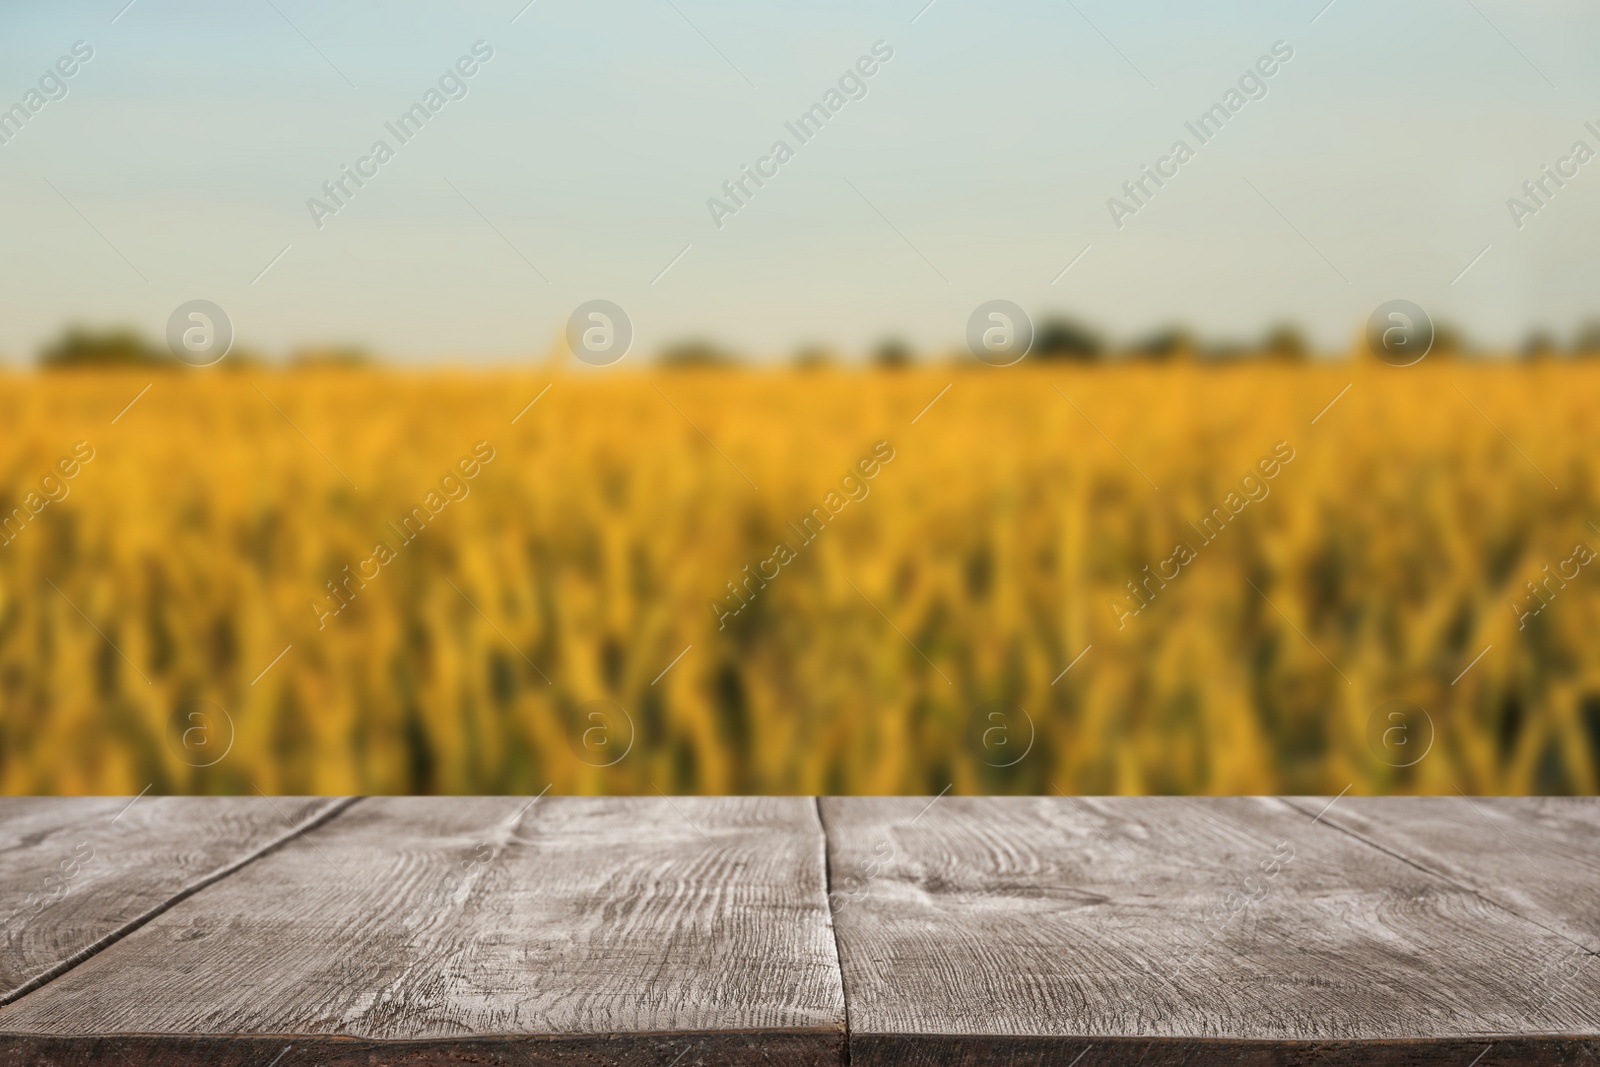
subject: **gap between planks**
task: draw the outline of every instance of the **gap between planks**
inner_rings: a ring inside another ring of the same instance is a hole
[[[1536,927],[1592,955],[1599,954],[1593,947],[1575,939],[1564,931],[1550,926],[1499,901],[1487,896],[1477,887],[1461,882],[1442,871],[1436,870],[1419,860],[1371,839],[1366,835],[1331,818],[1326,821],[1330,828],[1382,853],[1479,900],[1490,907]],[[1293,811],[1309,816],[1309,812],[1293,803],[1290,798],[1280,796],[1273,798]],[[1319,818],[1313,821],[1319,824],[1323,821]]]
[[[357,803],[362,797],[346,797],[337,800],[305,820],[250,852],[198,879],[32,978],[0,995],[0,1008],[13,1003],[77,967],[134,932],[173,907],[211,885],[231,875],[249,864],[278,850],[300,835],[324,825]]]
[[[829,835],[827,824],[822,808],[820,795],[814,795],[812,800],[821,835],[824,895],[835,952],[835,964],[841,996],[842,1022],[843,1026],[841,1060],[843,1067],[852,1067],[852,1033],[850,1023],[850,994],[846,988],[842,952],[835,912],[833,894],[833,876]]]

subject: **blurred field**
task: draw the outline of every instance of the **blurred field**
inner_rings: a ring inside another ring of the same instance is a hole
[[[1419,367],[1258,365],[584,374],[348,371],[14,375],[0,378],[0,504],[8,515],[83,440],[95,455],[0,553],[0,784],[4,792],[480,792],[940,792],[1339,792],[1595,792],[1600,766],[1600,568],[1582,568],[1522,630],[1510,602],[1596,532],[1600,368],[1588,362],[1495,367],[1425,360]],[[882,439],[894,460],[721,631],[712,605]],[[314,605],[481,440],[495,458],[321,630]],[[1426,758],[1400,768],[1371,740],[1373,711],[1394,698],[1421,706],[1435,732]],[[1295,452],[1258,499],[1203,547],[1191,529],[1280,441]],[[1197,556],[1120,630],[1112,602],[1183,540]],[[1000,750],[986,732],[989,701],[1014,702]],[[615,701],[633,727],[588,716],[594,699]]]

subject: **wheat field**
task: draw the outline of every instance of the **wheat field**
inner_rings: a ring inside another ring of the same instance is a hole
[[[1424,363],[1404,370],[1351,360],[1329,365],[920,367],[908,370],[461,371],[336,370],[8,375],[0,379],[0,505],[8,517],[0,559],[0,792],[189,792],[930,793],[956,793],[1595,792],[1600,765],[1600,580],[1576,546],[1597,544],[1597,365]],[[1382,708],[1409,701],[1404,738]]]

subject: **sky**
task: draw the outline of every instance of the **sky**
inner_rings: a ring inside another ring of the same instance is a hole
[[[544,354],[579,303],[607,298],[628,311],[640,353],[702,337],[760,358],[784,358],[804,344],[857,353],[892,335],[923,351],[955,348],[976,305],[1001,297],[1041,318],[1066,313],[1124,341],[1174,323],[1219,340],[1250,340],[1278,321],[1294,321],[1320,346],[1345,348],[1378,304],[1408,298],[1485,345],[1513,344],[1537,328],[1563,336],[1599,314],[1600,258],[1587,253],[1600,218],[1600,159],[1583,165],[1534,212],[1514,221],[1507,201],[1582,140],[1600,152],[1600,67],[1592,57],[1600,10],[1577,0],[1308,0],[1190,4],[1144,0],[875,0],[739,3],[710,0],[465,0],[459,4],[153,0],[19,4],[0,4],[0,109],[20,103],[79,41],[94,52],[0,149],[0,359],[26,361],[67,323],[133,326],[158,339],[179,303],[205,298],[227,310],[240,343],[276,356],[305,345],[356,344],[401,361],[513,362]],[[1186,129],[1279,42],[1293,53],[1205,145]],[[803,143],[787,128],[876,47],[893,52],[812,138]],[[1198,151],[1133,212],[1114,219],[1108,201],[1182,139]],[[419,132],[403,143],[388,128],[462,59],[474,69]],[[315,214],[307,202],[384,140],[393,153],[337,210]],[[793,153],[731,214],[707,203],[781,139]]]

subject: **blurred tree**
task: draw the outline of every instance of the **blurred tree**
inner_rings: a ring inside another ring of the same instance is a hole
[[[877,366],[887,368],[902,368],[907,366],[914,360],[911,348],[902,340],[891,338],[883,341],[873,350],[873,361]]]
[[[41,350],[38,361],[42,367],[53,369],[80,367],[125,367],[164,364],[176,365],[176,361],[152,348],[136,331],[126,328],[96,331],[80,326],[71,326],[66,329],[61,337]]]
[[[803,370],[818,370],[834,366],[837,362],[836,355],[827,347],[819,345],[807,345],[800,348],[794,355],[793,361],[795,368]]]
[[[1274,326],[1269,330],[1262,344],[1263,353],[1267,358],[1280,361],[1301,362],[1308,357],[1309,347],[1302,333],[1292,324],[1283,323]]]
[[[1440,323],[1435,325],[1434,340],[1429,353],[1430,357],[1456,358],[1466,354],[1469,349],[1469,344],[1465,336],[1460,330],[1449,324]]]
[[[1045,360],[1068,360],[1089,361],[1099,358],[1105,348],[1100,337],[1088,328],[1073,320],[1062,318],[1053,318],[1043,321],[1035,336],[1032,352],[1037,358]]]
[[[300,367],[360,367],[370,365],[373,361],[368,350],[358,345],[326,345],[305,347],[295,351],[291,358],[291,364]]]
[[[1236,342],[1217,342],[1208,344],[1204,349],[1204,355],[1206,360],[1213,363],[1219,363],[1239,361],[1254,354],[1257,350],[1244,344]]]
[[[1590,321],[1579,328],[1573,343],[1573,350],[1576,355],[1583,357],[1593,357],[1600,356],[1600,321]]]
[[[1193,335],[1183,327],[1169,326],[1134,344],[1130,353],[1137,357],[1158,361],[1184,360],[1193,359],[1198,347]]]
[[[693,339],[667,345],[660,354],[659,361],[662,366],[672,368],[713,367],[726,367],[737,362],[736,356],[722,349],[710,340]]]
[[[1553,357],[1556,353],[1557,346],[1553,337],[1547,332],[1541,329],[1536,329],[1524,341],[1519,353],[1522,358],[1529,361],[1542,361]]]

